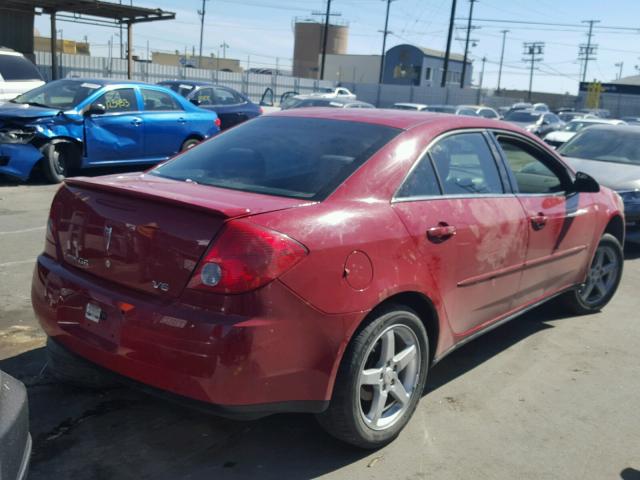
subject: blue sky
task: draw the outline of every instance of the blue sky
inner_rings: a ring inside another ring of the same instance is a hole
[[[623,76],[638,74],[634,65],[640,65],[640,26],[637,31],[614,30],[605,27],[634,27],[640,17],[640,0],[616,0],[605,2],[594,0],[480,0],[475,4],[474,18],[558,23],[578,25],[584,20],[592,19],[599,20],[593,42],[599,45],[596,61],[590,62],[588,78],[610,81],[618,74],[616,63],[624,62]],[[470,52],[474,63],[474,79],[478,80],[481,57],[487,57],[484,86],[496,87],[501,43],[501,30],[508,29],[502,87],[526,89],[528,85],[528,70],[522,59],[523,42],[545,41],[544,59],[534,77],[534,90],[576,93],[580,68],[577,61],[578,45],[586,42],[587,26],[551,26],[477,22],[471,38],[479,40]],[[227,57],[238,58],[255,66],[275,66],[277,56],[280,65],[290,66],[293,52],[293,17],[309,17],[312,11],[324,11],[324,0],[208,0],[204,37],[204,52],[216,54],[222,41],[228,43]],[[396,0],[392,3],[389,29],[394,33],[388,37],[388,46],[404,43],[445,50],[451,0]],[[147,42],[151,50],[171,51],[198,48],[199,38],[199,18],[196,12],[201,6],[201,0],[133,0],[134,5],[176,11],[176,20],[134,26],[134,52],[142,57],[146,56]],[[349,23],[349,54],[380,54],[386,1],[380,0],[333,0],[331,10],[342,13],[340,20]],[[82,40],[86,34],[91,43],[93,55],[107,56],[107,42],[113,37],[118,52],[117,29],[58,22],[65,39]],[[49,17],[44,15],[36,18],[36,28],[44,35],[49,35]],[[468,0],[458,0],[457,18],[466,18],[469,6]],[[464,47],[463,42],[454,40],[453,51],[462,53]],[[461,29],[456,31],[456,37],[463,37],[465,32]],[[466,22],[459,20],[457,24],[462,28]]]

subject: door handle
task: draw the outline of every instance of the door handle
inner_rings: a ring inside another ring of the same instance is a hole
[[[185,118],[181,117],[178,118],[178,123],[183,124],[187,122]]]
[[[456,226],[451,226],[444,222],[440,222],[437,226],[429,228],[427,231],[427,237],[431,242],[436,243],[441,243],[456,235]]]
[[[546,226],[548,219],[549,218],[542,213],[538,213],[537,215],[533,216],[530,218],[531,224],[533,229],[537,231],[541,230]]]
[[[143,123],[142,119],[138,118],[134,118],[131,122],[131,124],[135,126],[139,126]]]

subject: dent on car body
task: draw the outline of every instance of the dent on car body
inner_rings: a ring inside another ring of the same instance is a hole
[[[32,107],[22,108],[11,108],[5,115],[0,111],[0,171],[23,180],[28,178],[33,168],[42,157],[41,147],[53,139],[68,139],[81,142],[83,135],[83,120],[80,114],[74,111],[66,112],[44,109],[41,115],[28,116],[31,110],[36,109]]]

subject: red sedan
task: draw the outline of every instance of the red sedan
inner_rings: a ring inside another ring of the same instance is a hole
[[[53,199],[43,255],[39,256],[32,286],[32,305],[49,339],[50,366],[61,379],[98,383],[97,371],[108,372],[229,416],[257,417],[276,412],[312,412],[332,435],[361,447],[376,448],[394,439],[411,417],[424,389],[428,369],[462,343],[558,295],[578,314],[600,310],[614,295],[622,274],[624,229],[622,199],[587,175],[574,172],[537,138],[505,123],[479,118],[382,110],[300,109],[258,118],[226,132],[145,173],[68,179]]]

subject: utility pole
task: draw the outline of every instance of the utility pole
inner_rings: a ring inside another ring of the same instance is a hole
[[[498,93],[500,90],[501,80],[503,64],[505,48],[506,38],[506,34],[510,31],[508,30],[502,30],[501,32],[503,36],[501,54],[499,66],[498,80],[497,89]]]
[[[321,63],[320,80],[324,79],[325,63],[329,29],[330,23],[330,18],[331,0],[327,0],[327,4],[325,18],[325,22],[323,32],[322,58]]]
[[[470,36],[470,33],[472,29],[472,22],[474,3],[479,0],[469,0],[470,6],[467,29],[465,47],[463,63],[462,68],[462,73],[460,83],[460,88],[464,88],[464,86],[466,71],[468,52]]]
[[[479,80],[479,84],[477,96],[477,102],[478,106],[481,102],[482,91],[484,74],[485,70],[485,64],[487,60],[486,56],[483,56],[482,61],[482,66],[480,75]]]
[[[532,95],[532,91],[533,75],[535,67],[535,64],[543,60],[544,48],[544,42],[526,42],[522,44],[524,49],[523,54],[526,57],[522,59],[525,62],[530,63],[530,74],[528,94],[528,101],[531,101]]]
[[[444,65],[442,78],[441,83],[441,87],[445,87],[447,79],[449,63],[450,54],[452,38],[456,8],[456,0],[452,0],[452,4],[450,18],[446,49],[444,61]]]
[[[592,45],[593,29],[593,24],[601,22],[597,20],[586,20],[581,23],[589,23],[589,30],[587,34],[587,45],[583,44],[579,46],[579,59],[584,59],[584,67],[582,75],[582,82],[585,82],[587,74],[588,68],[588,61],[596,59],[595,54],[596,56],[598,45]]]
[[[123,28],[122,21],[120,21],[119,24],[119,29],[120,49],[120,58],[124,60],[124,48],[123,41],[124,43],[123,34]],[[122,0],[119,0],[119,3],[122,4]]]
[[[200,62],[202,61],[203,47],[203,35],[205,15],[206,11],[205,9],[207,0],[202,0],[202,9],[198,11],[198,15],[199,14],[201,18],[200,39],[199,46],[199,50],[198,67],[200,67]]]
[[[618,75],[616,79],[620,79],[622,78],[622,74],[623,70],[624,62],[621,61],[621,62],[615,64],[615,67],[618,67],[619,69]]]
[[[386,0],[387,5],[386,6],[385,26],[383,31],[380,32],[383,33],[383,39],[381,56],[379,78],[379,84],[383,83],[384,66],[385,62],[386,44],[387,36],[389,33],[393,33],[388,30],[388,24],[390,11],[390,7],[393,0]]]
[[[223,53],[223,58],[226,58],[226,49],[231,47],[226,43],[227,42],[223,40],[223,42],[220,46],[221,49],[222,47]]]

